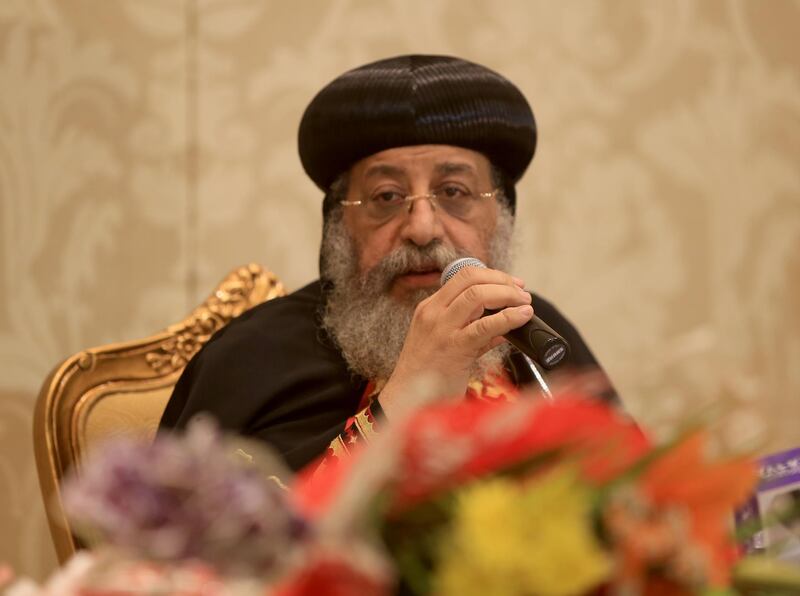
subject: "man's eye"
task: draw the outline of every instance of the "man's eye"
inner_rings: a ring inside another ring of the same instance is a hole
[[[449,199],[456,199],[467,198],[471,195],[470,191],[462,187],[454,185],[448,185],[441,188],[437,193],[438,194]]]
[[[384,204],[401,202],[403,198],[401,194],[395,191],[385,191],[375,194],[371,199],[372,203]]]

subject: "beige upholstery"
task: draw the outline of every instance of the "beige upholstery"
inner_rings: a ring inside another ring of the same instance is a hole
[[[74,467],[79,471],[81,460],[92,447],[107,438],[122,435],[152,437],[173,387],[185,365],[213,333],[250,307],[283,294],[284,288],[274,275],[255,264],[234,270],[204,303],[183,321],[145,339],[88,349],[66,359],[48,376],[40,392],[34,415],[34,445],[39,478],[58,559],[63,563],[81,545],[72,533],[61,504],[60,485],[67,471]]]

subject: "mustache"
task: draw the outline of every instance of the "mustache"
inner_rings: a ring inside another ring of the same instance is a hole
[[[363,288],[371,287],[385,291],[398,276],[413,272],[421,272],[437,270],[441,271],[451,262],[456,259],[467,255],[462,251],[444,245],[440,240],[421,247],[411,244],[400,246],[382,259],[369,271],[362,277],[361,284]]]

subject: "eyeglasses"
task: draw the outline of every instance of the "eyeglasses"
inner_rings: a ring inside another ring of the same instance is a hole
[[[387,221],[405,212],[410,213],[414,202],[420,199],[428,199],[435,211],[439,206],[449,215],[462,219],[469,219],[475,212],[477,207],[485,200],[495,197],[500,193],[501,189],[495,189],[490,192],[474,193],[468,189],[460,186],[447,186],[426,194],[406,195],[396,191],[386,191],[380,192],[364,200],[357,200],[351,201],[341,200],[340,204],[344,206],[359,206],[363,208],[369,218],[379,222]]]

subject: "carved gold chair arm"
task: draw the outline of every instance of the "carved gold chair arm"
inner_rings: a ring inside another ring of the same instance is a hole
[[[34,445],[38,472],[50,527],[59,560],[63,563],[80,545],[72,533],[61,504],[60,485],[67,472],[73,468],[80,470],[81,462],[90,448],[103,440],[120,435],[152,437],[173,387],[186,364],[211,336],[234,318],[255,305],[285,294],[284,287],[274,274],[254,263],[232,271],[203,303],[182,321],[157,334],[143,339],[88,349],[71,356],[58,365],[45,381],[39,394],[34,413]]]
[[[213,294],[180,323],[168,327],[167,332],[172,335],[172,339],[165,341],[158,350],[146,354],[147,363],[158,373],[167,373],[184,368],[191,358],[214,333],[246,310],[257,304],[285,294],[285,288],[271,272],[264,271],[259,265],[251,264],[231,272],[219,285]]]

